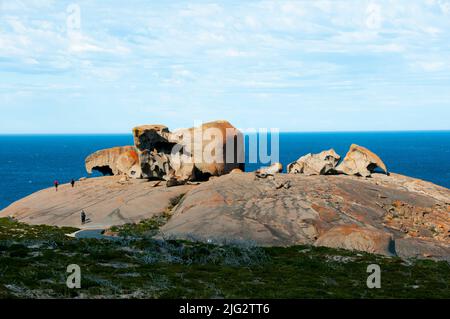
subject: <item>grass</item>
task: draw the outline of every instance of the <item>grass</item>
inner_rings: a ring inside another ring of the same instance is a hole
[[[75,239],[64,236],[75,229],[44,226],[29,226],[10,219],[0,219],[0,298],[450,298],[450,265],[445,262],[436,262],[428,260],[404,260],[363,253],[325,248],[302,246],[282,248],[260,248],[249,245],[231,246],[221,246],[181,241],[165,241],[151,239],[148,235],[160,226],[160,220],[150,220],[134,225],[123,226],[120,231],[129,236],[115,240]],[[82,272],[82,289],[68,289],[65,285],[67,276],[66,269],[69,264],[79,264]],[[366,285],[367,267],[371,264],[379,264],[382,270],[382,289],[368,289]]]
[[[107,230],[107,234],[121,237],[132,238],[138,238],[147,237],[149,238],[157,234],[159,228],[167,222],[168,218],[165,216],[158,216],[151,219],[147,219],[135,224],[127,224],[118,226],[114,226]]]

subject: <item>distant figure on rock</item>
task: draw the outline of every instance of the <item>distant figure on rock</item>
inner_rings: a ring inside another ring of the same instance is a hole
[[[55,190],[58,191],[58,188],[59,184],[58,180],[55,180],[54,182]]]
[[[86,214],[83,209],[81,212],[81,224],[84,225],[86,221]]]
[[[75,185],[75,180],[73,179],[72,178],[71,183],[72,189]]]

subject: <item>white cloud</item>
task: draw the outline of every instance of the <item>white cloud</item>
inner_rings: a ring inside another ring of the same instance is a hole
[[[222,13],[223,9],[220,5],[216,4],[190,4],[185,8],[184,8],[180,11],[180,15],[186,17],[210,17],[217,14]]]
[[[443,61],[436,58],[420,59],[420,58],[417,60],[412,62],[411,64],[414,69],[418,70],[422,70],[428,72],[436,72],[443,71],[449,68],[449,63]]]
[[[80,33],[69,33],[68,36],[68,45],[69,43],[68,49],[71,53],[75,53],[96,52],[105,52],[105,50],[98,46],[92,43],[93,41],[90,39],[84,36]]]
[[[234,49],[228,49],[223,52],[224,56],[229,57],[247,57],[252,56],[252,54],[248,52],[238,50]]]
[[[92,91],[107,95],[103,98],[113,104],[121,100],[112,96],[124,93],[123,100],[133,92],[133,103],[147,105],[145,101],[156,99],[161,107],[191,105],[199,106],[199,115],[207,103],[233,105],[228,99],[256,99],[263,104],[278,100],[280,104],[295,101],[301,95],[303,103],[317,103],[326,99],[324,92],[328,90],[342,99],[342,106],[354,100],[349,92],[361,98],[363,89],[370,87],[378,94],[385,87],[394,92],[401,83],[411,83],[411,73],[416,81],[435,81],[438,75],[444,79],[440,83],[448,83],[445,72],[449,70],[450,34],[449,1],[443,0],[413,2],[404,0],[292,1],[175,1],[162,5],[158,1],[148,2],[134,0],[108,3],[79,0],[80,23],[70,24],[67,19],[75,11],[67,9],[71,1],[3,1],[0,24],[0,70],[3,81],[8,81],[19,90],[21,85],[46,80],[50,89],[57,90],[52,84],[58,83],[67,84],[80,83],[80,87],[70,92],[71,96]],[[163,99],[158,96],[174,96],[173,89],[176,93],[173,99]],[[28,92],[38,89],[29,86]],[[402,101],[401,95],[395,101]]]
[[[260,24],[258,20],[254,17],[249,15],[244,18],[245,25],[250,28],[252,29],[256,29],[256,28],[260,27]]]

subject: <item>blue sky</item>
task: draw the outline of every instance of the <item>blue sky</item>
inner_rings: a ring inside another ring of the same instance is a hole
[[[326,1],[113,1],[0,0],[0,133],[125,133],[138,124],[162,123],[172,128],[191,126],[196,121],[227,119],[239,128],[278,128],[282,131],[436,130],[450,129],[450,0]]]

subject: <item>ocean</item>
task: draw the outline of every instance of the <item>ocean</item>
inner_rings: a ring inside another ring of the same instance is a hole
[[[55,179],[62,183],[67,183],[73,178],[88,177],[84,167],[84,160],[90,153],[102,149],[116,146],[133,145],[132,135],[0,135],[0,210],[13,202],[38,190],[52,186]],[[326,133],[280,133],[280,162],[285,166],[289,163],[308,153],[316,153],[326,149],[333,148],[343,157],[352,143],[367,147],[381,157],[390,171],[426,180],[450,188],[450,130],[439,132],[354,132]],[[261,166],[256,163],[247,163],[246,170],[253,171]]]

